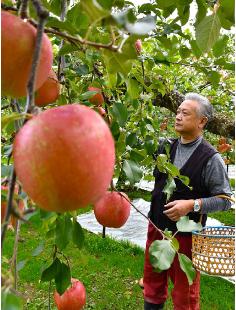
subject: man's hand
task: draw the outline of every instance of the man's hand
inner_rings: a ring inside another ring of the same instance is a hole
[[[176,200],[169,203],[164,206],[167,210],[166,210],[163,212],[167,217],[173,221],[177,221],[181,218],[180,217],[184,216],[190,212],[193,211],[194,201],[195,200],[191,199],[189,200]]]

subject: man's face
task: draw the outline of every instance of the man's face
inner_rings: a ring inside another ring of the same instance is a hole
[[[178,133],[183,134],[196,135],[201,132],[204,126],[202,125],[203,116],[199,115],[198,111],[199,107],[199,103],[193,100],[186,100],[182,102],[177,111],[175,122],[175,129]]]

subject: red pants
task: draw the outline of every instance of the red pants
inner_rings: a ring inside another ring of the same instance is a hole
[[[144,272],[144,298],[147,302],[155,304],[160,304],[165,302],[167,298],[168,294],[168,280],[169,276],[173,283],[174,287],[171,293],[175,310],[199,310],[200,308],[199,304],[200,294],[200,272],[197,272],[196,278],[191,286],[189,286],[187,278],[185,274],[181,269],[179,263],[177,255],[176,255],[172,264],[169,270],[164,271],[160,273],[155,272],[149,260],[149,253],[148,251],[149,247],[154,240],[162,239],[160,233],[149,223],[148,232],[145,255]],[[177,233],[176,238],[179,242],[180,247],[179,252],[184,254],[190,258],[191,258],[192,238],[191,236],[180,236],[179,237]]]

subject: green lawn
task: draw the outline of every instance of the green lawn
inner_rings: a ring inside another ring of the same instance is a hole
[[[117,310],[129,309],[138,310],[143,310],[143,301],[142,292],[137,283],[138,279],[142,276],[144,259],[143,250],[126,242],[118,242],[107,237],[104,239],[85,230],[85,246],[80,250],[70,243],[65,252],[69,259],[72,269],[72,276],[81,280],[86,287],[87,297],[87,301],[85,309],[108,310],[112,309]],[[48,283],[40,283],[40,273],[45,264],[50,264],[51,258],[52,246],[48,243],[43,253],[36,257],[32,257],[31,253],[45,237],[38,215],[36,215],[27,223],[21,225],[21,241],[19,244],[19,249],[18,262],[30,257],[30,259],[23,268],[19,272],[18,288],[24,297],[24,309],[48,309]],[[234,285],[223,279],[216,277],[202,276],[201,281],[201,310],[221,310],[234,309]],[[3,256],[9,259],[11,256],[14,239],[14,235],[11,231],[7,231],[7,239],[4,243]],[[51,297],[51,310],[56,308],[53,302],[52,293],[55,287],[52,282]],[[8,268],[8,265],[3,259],[2,268],[4,274]],[[173,309],[172,304],[169,298],[165,309]]]

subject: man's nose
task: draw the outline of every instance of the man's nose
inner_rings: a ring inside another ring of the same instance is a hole
[[[183,114],[179,113],[177,114],[176,115],[176,120],[181,120],[182,116],[182,115]]]

